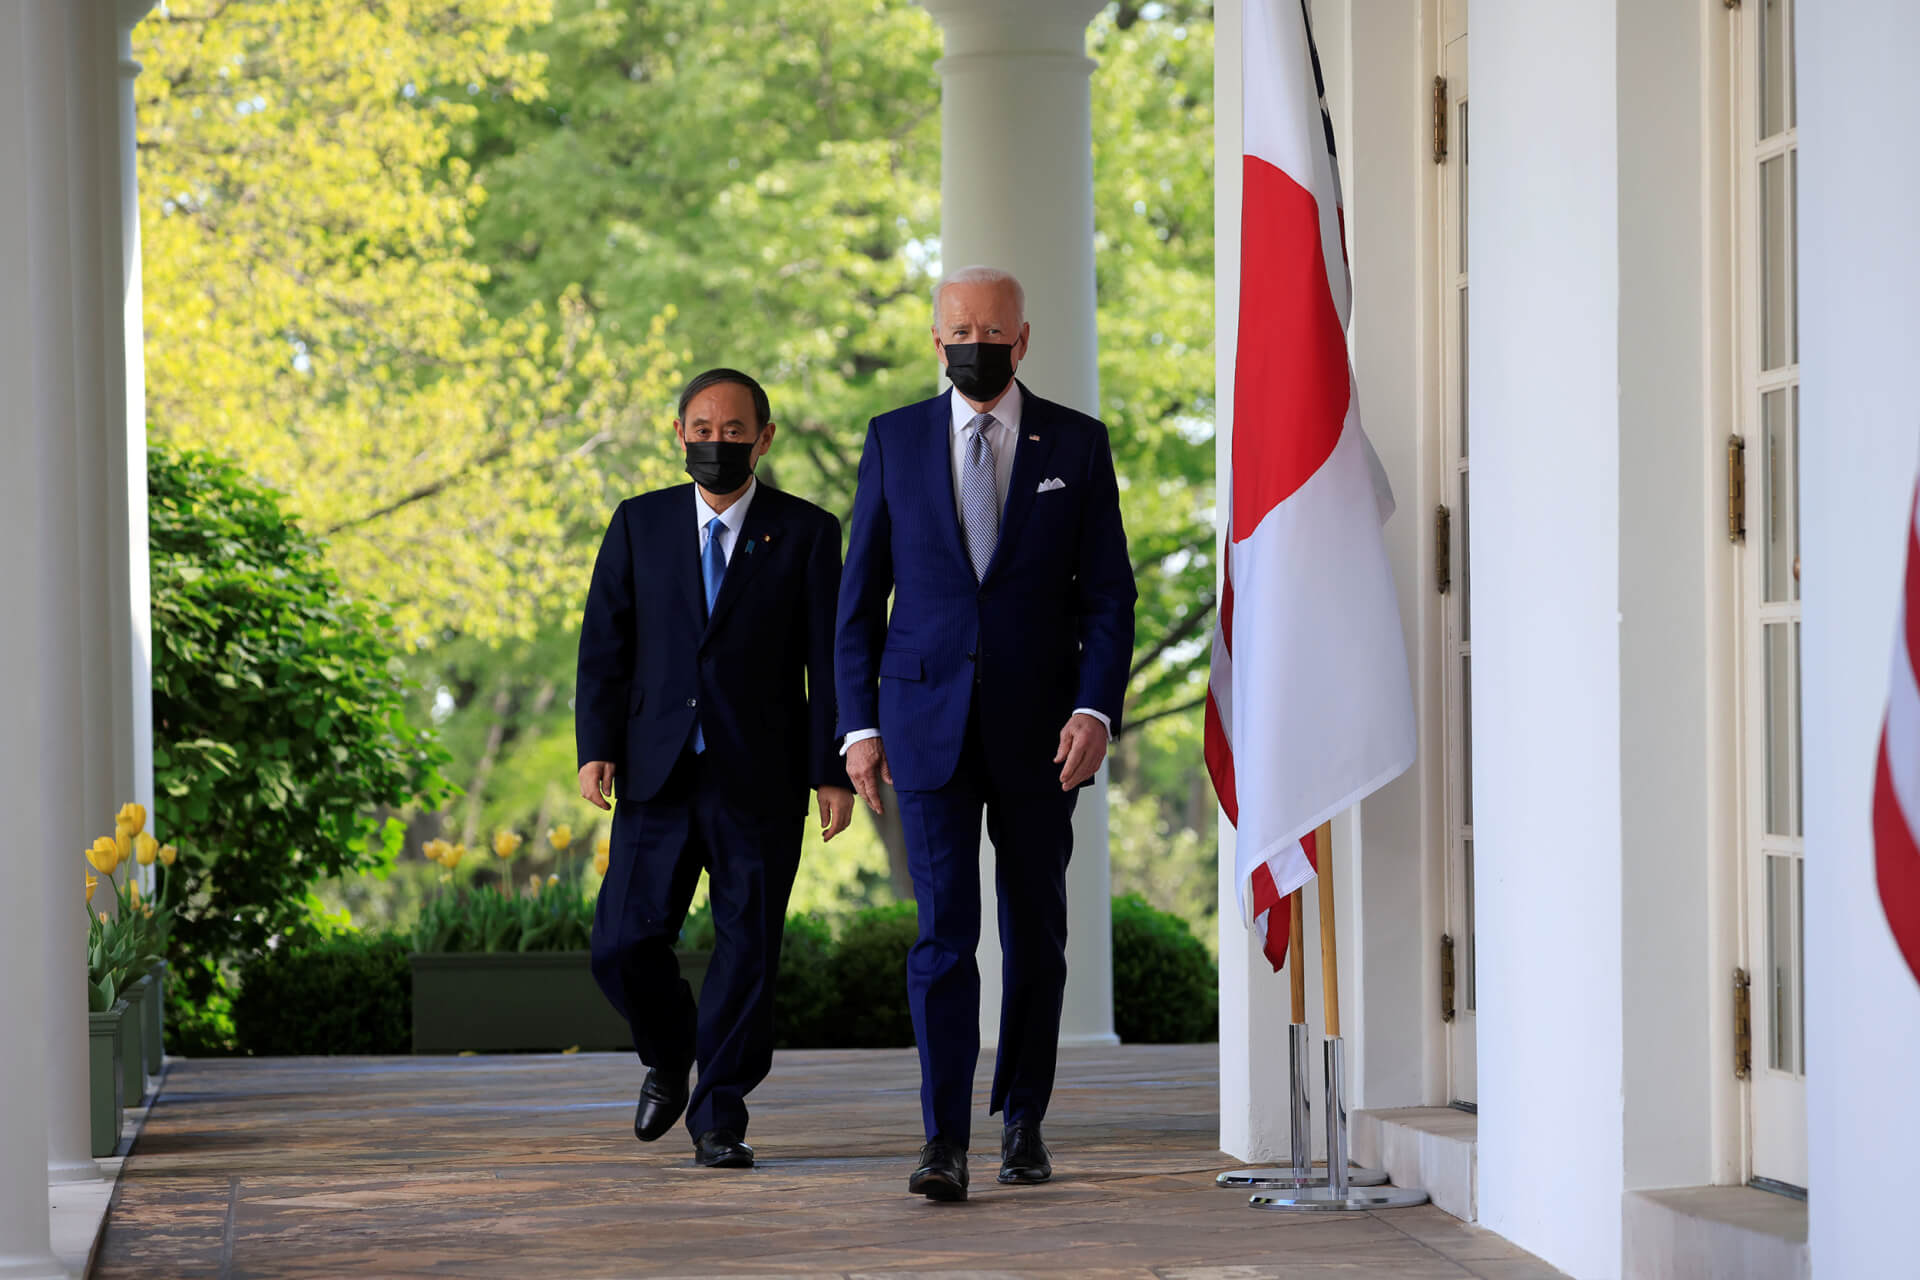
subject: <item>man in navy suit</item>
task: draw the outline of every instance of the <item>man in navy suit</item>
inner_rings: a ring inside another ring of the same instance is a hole
[[[721,368],[696,376],[683,392],[674,426],[694,482],[630,498],[616,508],[594,569],[581,630],[576,698],[580,793],[604,810],[617,789],[608,871],[599,895],[592,935],[592,969],[602,990],[630,1024],[638,1056],[648,1068],[633,1126],[640,1141],[657,1140],[685,1110],[698,1162],[709,1167],[751,1167],[745,1096],[768,1073],[773,1045],[772,1003],[787,903],[799,861],[809,789],[817,790],[823,837],[830,840],[850,822],[854,802],[834,738],[831,658],[841,542],[839,521],[813,504],[758,483],[752,469],[776,435],[765,391],[744,373]],[[697,1006],[672,951],[702,869],[708,873],[717,941]],[[698,1062],[698,1082],[689,1090],[688,1071]]]
[[[1076,791],[1095,776],[1119,719],[1132,654],[1135,595],[1107,432],[1101,422],[1032,394],[1013,377],[1030,341],[1021,286],[1005,271],[972,267],[948,276],[935,291],[934,346],[953,384],[951,392],[873,419],[863,449],[838,616],[836,686],[849,775],[860,795],[879,812],[882,780],[896,787],[918,907],[919,933],[908,960],[908,994],[921,1059],[924,1145],[908,1189],[936,1200],[965,1200],[973,1074],[979,1051],[980,838],[982,810],[995,853],[999,930],[1004,955],[1001,1030],[989,1112],[1005,1112],[1000,1183],[1044,1183],[1052,1169],[1040,1128],[1053,1084],[1066,964],[1066,878]]]

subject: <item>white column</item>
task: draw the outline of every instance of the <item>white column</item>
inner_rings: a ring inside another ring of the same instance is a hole
[[[131,797],[131,677],[123,658],[129,646],[128,588],[132,558],[127,507],[120,118],[117,12],[111,5],[64,6],[68,43],[66,59],[47,68],[48,93],[63,100],[64,184],[48,194],[59,201],[59,249],[47,255],[61,295],[52,299],[70,346],[48,373],[66,380],[58,415],[42,425],[65,434],[58,471],[48,476],[48,548],[58,559],[42,615],[54,634],[43,670],[47,704],[42,739],[49,775],[42,800],[57,827],[45,848],[55,867],[47,898],[49,977],[54,1000],[47,1032],[50,1074],[46,1112],[49,1135],[49,1178],[55,1181],[99,1177],[89,1152],[84,917],[73,910],[74,884],[82,873],[78,853],[93,836],[108,832],[116,806]],[[146,559],[143,526],[138,556]]]
[[[1089,414],[1099,414],[1094,270],[1090,76],[1095,64],[1085,54],[1085,24],[1103,7],[1101,0],[921,0],[945,29],[945,57],[937,64],[942,77],[942,264],[947,269],[983,263],[1012,271],[1024,284],[1033,342],[1021,376],[1037,393]],[[1061,1043],[1114,1043],[1106,769],[1094,785],[1081,793],[1076,810],[1074,851],[1068,878],[1069,916],[1068,975]],[[993,898],[992,855],[983,842],[982,1041],[997,1042],[1001,967]]]
[[[17,465],[0,468],[0,529],[13,554],[0,558],[0,593],[14,604],[21,625],[0,630],[0,701],[19,712],[0,721],[0,807],[10,827],[3,853],[9,890],[0,903],[0,1016],[10,1033],[0,1037],[0,1076],[8,1085],[0,1104],[0,1277],[64,1276],[51,1254],[45,1193],[48,1177],[88,1171],[85,1124],[86,1034],[80,893],[74,778],[60,776],[63,764],[79,765],[73,703],[64,696],[79,685],[72,600],[77,593],[77,464],[73,423],[77,346],[72,282],[70,82],[82,57],[84,14],[54,0],[28,0],[0,11],[0,169],[13,196],[0,204],[0,383],[9,389],[0,406]],[[74,1092],[79,1099],[80,1148],[73,1153],[68,1113]],[[52,1087],[61,1071],[77,1076],[70,1086]]]
[[[1470,14],[1473,108],[1469,382],[1472,398],[1473,723],[1479,1086],[1478,1205],[1482,1223],[1571,1274],[1598,1279],[1620,1275],[1624,1132],[1620,586],[1620,203],[1615,5],[1541,5],[1528,0],[1473,0]]]
[[[137,121],[134,83],[143,68],[133,55],[132,28],[154,7],[158,0],[117,0],[117,74],[114,130],[117,156],[119,274],[110,301],[118,304],[124,354],[117,406],[109,422],[108,451],[124,456],[124,468],[108,464],[105,473],[114,480],[114,509],[125,512],[124,526],[111,531],[116,576],[114,600],[122,621],[111,629],[113,648],[116,795],[138,802],[154,813],[150,577],[148,542],[147,451],[141,239],[137,173]],[[155,814],[156,825],[168,815]]]
[[[1798,20],[1800,318],[1802,386],[1802,549],[1805,563],[1803,651],[1807,1113],[1810,1251],[1814,1276],[1887,1276],[1911,1272],[1920,1243],[1920,1223],[1893,1178],[1871,1177],[1920,1125],[1914,1066],[1920,1059],[1920,988],[1896,951],[1876,890],[1869,798],[1888,684],[1920,427],[1909,375],[1920,336],[1920,242],[1912,235],[1912,210],[1920,199],[1920,160],[1911,147],[1887,145],[1886,124],[1920,115],[1920,85],[1910,66],[1920,42],[1920,11],[1904,0],[1859,0],[1843,5],[1807,5]]]

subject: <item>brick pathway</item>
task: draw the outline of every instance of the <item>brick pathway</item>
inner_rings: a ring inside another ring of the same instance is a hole
[[[917,1067],[912,1051],[783,1052],[753,1100],[759,1169],[731,1172],[696,1168],[681,1131],[645,1148],[629,1132],[639,1069],[627,1055],[179,1061],[127,1164],[95,1272],[98,1277],[568,1277],[669,1276],[1159,1277],[1163,1280],[1246,1280],[1373,1276],[1533,1280],[1558,1274],[1497,1236],[1460,1223],[1431,1206],[1374,1215],[1304,1217],[1246,1209],[1244,1195],[1211,1185],[1226,1161],[1218,1154],[1212,1046],[1136,1046],[1064,1052],[1048,1133],[1057,1179],[1038,1189],[996,1187],[997,1125],[978,1116],[974,1198],[964,1205],[933,1205],[903,1191],[918,1140]]]

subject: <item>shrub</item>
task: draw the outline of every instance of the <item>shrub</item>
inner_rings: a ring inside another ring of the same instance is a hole
[[[914,1034],[906,994],[906,957],[918,934],[915,904],[910,902],[864,909],[854,914],[843,927],[832,969],[834,984],[834,1009],[829,1028],[833,1047],[901,1047],[914,1045]]]
[[[776,1048],[833,1047],[831,1024],[836,1002],[833,940],[828,926],[818,915],[794,915],[786,921],[774,1001]]]
[[[379,810],[440,801],[447,789],[439,770],[446,757],[428,733],[409,724],[397,641],[384,609],[344,595],[319,542],[282,511],[279,497],[211,454],[154,449],[149,455],[155,785],[182,875],[171,954],[193,1001],[208,998],[222,962],[261,954],[270,936],[297,926],[309,887],[321,878],[383,866],[398,848],[399,823],[389,821],[384,846],[374,840]]]
[[[400,936],[345,933],[329,936],[309,934],[286,942],[248,961],[241,970],[241,988],[232,1006],[239,1050],[253,1055],[345,1054],[405,1054],[411,1050],[411,977],[405,941]]]
[[[1114,1018],[1116,1031],[1124,1043],[1192,1043],[1217,1038],[1217,970],[1205,948],[1181,918],[1153,907],[1137,894],[1114,897],[1112,910]]]

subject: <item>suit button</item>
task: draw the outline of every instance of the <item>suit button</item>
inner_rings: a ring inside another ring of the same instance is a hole
[[[691,697],[686,700],[687,707],[692,708],[696,708],[698,704],[697,698]]]

